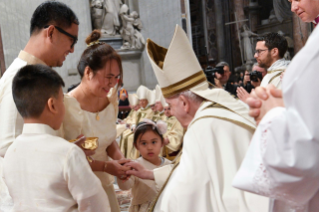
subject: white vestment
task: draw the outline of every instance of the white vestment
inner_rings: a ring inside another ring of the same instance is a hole
[[[179,164],[173,172],[161,194],[154,209],[155,212],[192,212],[196,211],[205,212],[256,212],[264,212],[268,211],[268,198],[266,198],[237,190],[231,186],[232,180],[236,173],[248,147],[254,129],[249,126],[241,123],[246,123],[244,118],[224,108],[210,108],[213,102],[204,102],[197,111],[184,136],[183,151]],[[160,169],[166,173],[171,170],[172,164],[158,169],[154,171],[155,180],[159,186],[163,181],[158,174]]]
[[[319,85],[317,81],[317,75],[319,64],[319,50],[318,46],[319,28],[316,28],[308,40],[305,46],[294,58],[290,64],[283,79],[283,97],[286,108],[274,108],[267,113],[260,123],[253,137],[250,147],[238,173],[233,183],[238,188],[277,199],[274,203],[274,207],[271,211],[292,211],[315,212],[319,211],[319,134],[318,125],[319,115],[318,111]]]
[[[155,183],[153,180],[146,180],[133,176],[131,176],[127,181],[123,181],[119,179],[117,180],[119,187],[123,190],[127,190],[132,189],[132,199],[131,204],[129,210],[129,212],[147,212],[149,207],[154,199],[155,199],[158,192],[156,188]],[[147,169],[152,170],[156,168],[170,164],[172,162],[164,158],[162,158],[163,162],[160,166],[157,166],[144,159],[145,158],[141,157],[137,159],[136,158],[136,162],[142,165]]]
[[[44,62],[37,58],[32,55],[28,54],[27,52],[21,51],[18,58],[16,58],[3,75],[0,80],[0,157],[4,157],[5,154],[10,145],[12,144],[16,137],[22,133],[23,124],[23,120],[17,109],[13,99],[12,92],[12,83],[13,79],[16,74],[20,69],[28,64],[45,64]],[[8,193],[6,186],[2,178],[2,165],[4,159],[0,158],[0,211],[9,211],[12,206],[12,202],[11,198]]]
[[[25,124],[21,135],[17,137],[8,149],[4,159],[4,177],[10,193],[14,201],[13,212],[18,211],[52,211],[69,212],[84,211],[88,212],[95,211],[111,212],[108,200],[99,180],[94,174],[91,169],[82,150],[77,146],[57,136],[54,130],[46,124]]]
[[[281,89],[282,85],[282,82],[280,77],[282,73],[283,72],[285,71],[290,62],[290,61],[284,59],[284,58],[278,60],[274,63],[267,69],[267,73],[264,77],[262,81],[260,86],[266,87],[269,84],[273,84],[276,88]]]

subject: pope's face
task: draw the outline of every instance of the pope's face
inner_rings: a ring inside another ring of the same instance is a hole
[[[178,97],[170,98],[165,98],[165,99],[169,106],[171,110],[170,111],[171,115],[176,117],[176,118],[181,124],[184,128],[187,128],[188,124],[189,124],[188,115],[186,111],[182,109],[184,105],[182,104],[184,104],[181,100],[179,96]]]
[[[298,15],[303,22],[311,22],[318,16],[319,12],[319,4],[318,6],[319,1],[317,0],[289,0],[290,3],[291,1],[291,11]]]

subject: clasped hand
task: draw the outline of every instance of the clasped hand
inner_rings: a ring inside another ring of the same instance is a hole
[[[284,107],[284,102],[282,96],[282,91],[278,89],[277,90],[274,85],[270,84],[265,87],[258,87],[249,94],[251,95],[247,98],[246,102],[249,106],[250,108],[249,115],[255,119],[257,124],[257,126],[267,112],[276,107]]]

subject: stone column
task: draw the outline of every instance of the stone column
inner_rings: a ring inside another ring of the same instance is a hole
[[[226,59],[225,43],[225,23],[223,17],[223,0],[215,0],[214,3],[215,14],[216,26],[216,31],[218,55],[219,60],[221,60],[225,61]]]
[[[294,49],[294,53],[296,54],[305,44],[310,34],[310,24],[312,23],[307,23],[303,22],[294,12],[293,17],[293,31]]]
[[[233,2],[234,6],[234,10],[237,16],[238,21],[241,20],[247,19],[245,18],[244,9],[244,4],[243,0],[234,0]],[[239,24],[238,22],[239,30],[242,26],[242,25],[246,23],[247,24],[246,22],[240,22]]]

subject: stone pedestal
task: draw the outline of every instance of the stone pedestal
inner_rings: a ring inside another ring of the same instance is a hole
[[[123,44],[123,40],[119,34],[118,36],[114,36],[104,37],[103,36],[99,39],[101,43],[102,42],[106,43],[108,44],[114,48],[115,50],[120,49]]]
[[[135,92],[138,87],[142,84],[142,81],[141,76],[143,67],[142,64],[142,52],[144,51],[138,50],[117,50],[118,54],[120,55],[122,60],[123,76],[123,81],[125,89],[126,89],[131,92]]]

